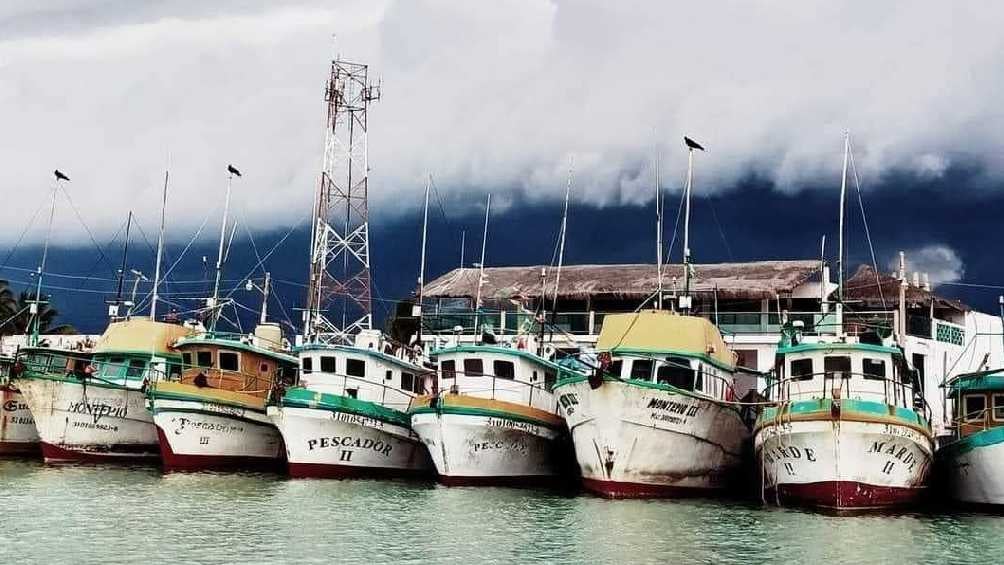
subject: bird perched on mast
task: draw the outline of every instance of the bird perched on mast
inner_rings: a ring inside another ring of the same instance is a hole
[[[706,149],[698,143],[690,138],[684,135],[684,140],[686,145],[691,149],[697,149],[703,151]]]
[[[69,177],[57,169],[54,172],[55,176],[57,180],[61,180],[70,181]]]
[[[241,174],[239,170],[237,169],[232,165],[228,164],[228,172],[241,178]]]

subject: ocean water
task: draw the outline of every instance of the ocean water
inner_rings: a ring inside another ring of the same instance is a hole
[[[786,561],[797,563],[861,563],[994,562],[1004,551],[1004,516],[945,510],[874,516],[835,516],[729,500],[605,500],[582,494],[503,488],[449,488],[423,482],[346,480],[292,480],[270,474],[163,473],[157,468],[96,466],[46,466],[34,461],[0,460],[0,555],[4,563],[534,563],[752,563]]]

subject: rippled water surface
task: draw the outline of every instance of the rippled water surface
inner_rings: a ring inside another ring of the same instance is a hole
[[[547,491],[494,488],[449,488],[418,482],[295,480],[260,474],[162,474],[158,469],[90,466],[50,467],[27,461],[0,461],[0,526],[3,563],[145,562],[162,563],[296,562],[301,563],[644,563],[648,562],[753,563],[764,561],[893,563],[995,561],[1004,549],[1004,517],[977,513],[943,512],[877,516],[840,517],[726,501],[608,501],[584,495],[572,496]]]

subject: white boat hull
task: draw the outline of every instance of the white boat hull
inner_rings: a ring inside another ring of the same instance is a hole
[[[409,428],[373,418],[332,410],[283,406],[268,408],[268,415],[280,432],[285,445],[289,472],[292,477],[322,477],[326,478],[418,476],[430,474],[431,467],[426,450],[418,438]]]
[[[0,386],[0,455],[25,455],[38,453],[40,449],[39,438],[34,420],[28,405],[17,388],[10,386]]]
[[[77,461],[158,460],[159,454],[156,430],[151,415],[146,409],[144,392],[136,389],[114,388],[61,380],[28,378],[18,379],[17,384],[34,417],[44,459],[48,462]]]
[[[281,465],[285,455],[281,435],[266,413],[246,408],[227,406],[215,403],[190,400],[172,400],[156,399],[153,419],[157,429],[164,468],[171,470],[184,470],[234,468],[266,468]]]
[[[989,505],[1004,505],[1004,442],[998,441],[988,444],[975,444],[964,450],[951,446],[943,451],[944,457],[942,464],[951,496],[954,500],[968,504]],[[969,438],[962,441],[972,441],[976,438]]]
[[[584,380],[560,385],[556,390],[559,406],[571,432],[577,462],[586,488],[599,495],[618,498],[624,497],[684,496],[710,493],[727,488],[743,460],[743,443],[749,439],[749,432],[739,412],[732,406],[675,391],[617,381],[607,381],[595,389]]]
[[[891,507],[913,502],[924,490],[932,459],[932,443],[929,437],[908,426],[886,423],[839,420],[809,420],[771,423],[759,430],[755,439],[755,449],[761,474],[763,498],[766,502],[800,504],[833,509],[850,510]]]
[[[511,420],[502,417],[428,412],[412,414],[412,427],[426,446],[434,464],[440,482],[452,485],[475,484],[503,484],[526,485],[551,481],[560,474],[561,438],[561,432],[546,426]]]

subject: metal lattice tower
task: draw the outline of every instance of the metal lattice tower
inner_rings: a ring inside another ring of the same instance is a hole
[[[369,84],[366,65],[334,60],[325,91],[327,110],[323,167],[315,197],[311,244],[311,263],[307,307],[304,320],[304,338],[306,342],[325,343],[348,343],[354,334],[372,326],[368,224],[368,105],[380,97],[380,87]]]

